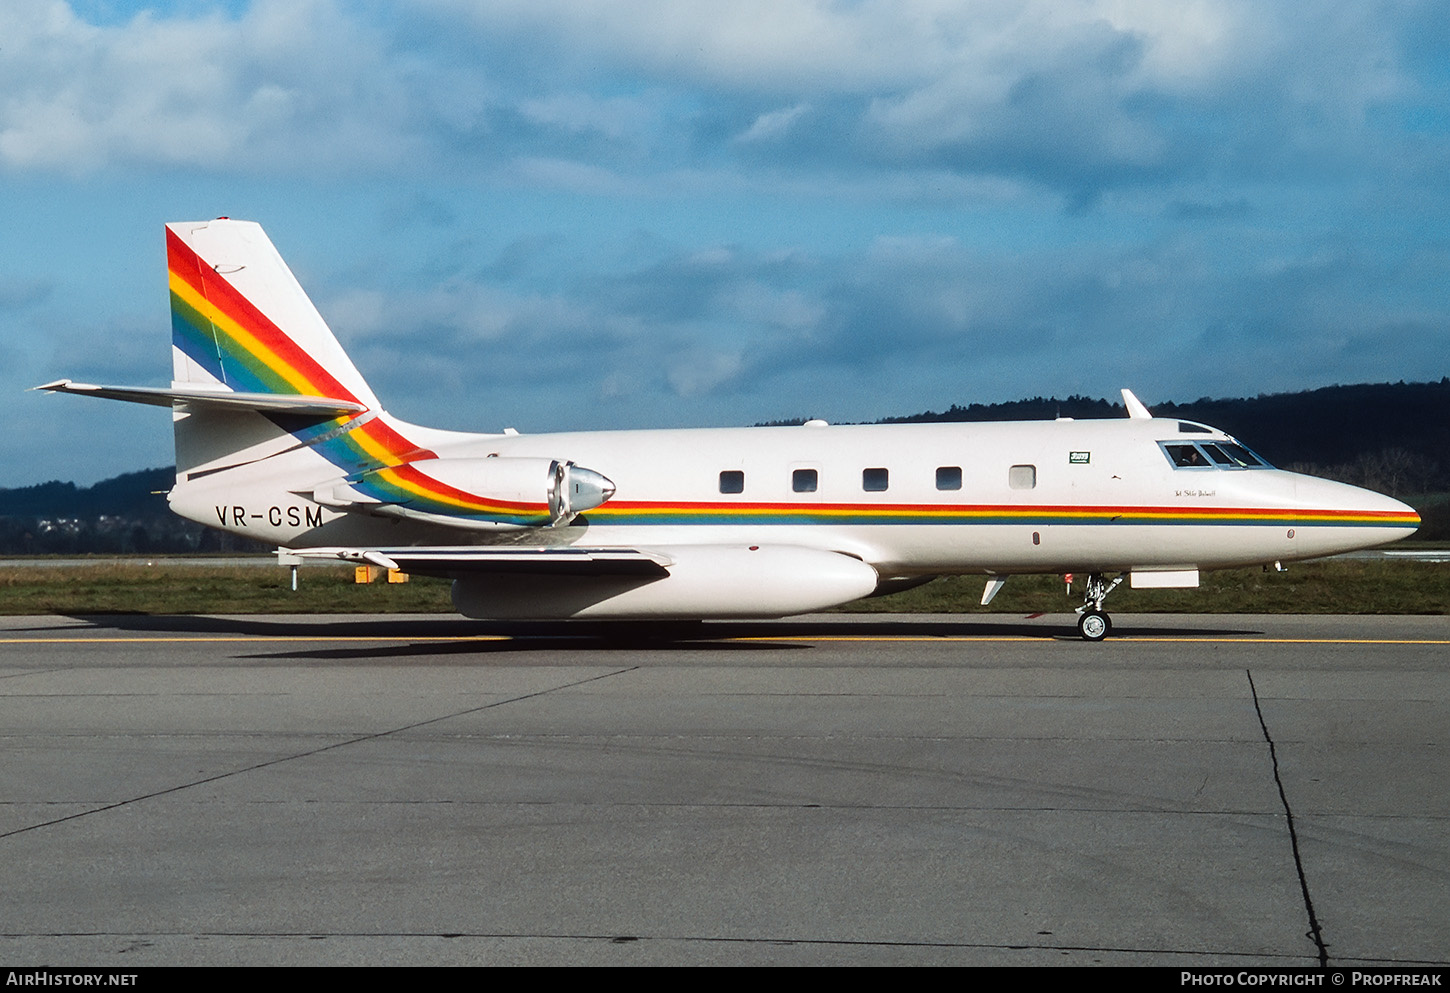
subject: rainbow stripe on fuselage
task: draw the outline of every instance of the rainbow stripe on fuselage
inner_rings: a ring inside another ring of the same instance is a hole
[[[934,525],[972,526],[991,525],[1162,525],[1390,527],[1417,528],[1421,519],[1413,512],[1224,507],[1193,509],[1153,506],[1082,506],[1054,505],[794,503],[655,502],[613,500],[586,513],[591,523],[627,526],[670,525]]]

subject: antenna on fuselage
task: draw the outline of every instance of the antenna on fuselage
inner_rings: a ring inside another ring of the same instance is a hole
[[[1121,392],[1128,416],[1133,419],[1151,419],[1153,415],[1143,403],[1127,388],[1122,388]]]

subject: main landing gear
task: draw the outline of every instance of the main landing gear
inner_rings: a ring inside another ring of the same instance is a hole
[[[1124,580],[1122,574],[1108,584],[1101,573],[1090,573],[1087,577],[1086,587],[1084,595],[1084,605],[1077,610],[1079,617],[1077,626],[1080,636],[1085,640],[1095,642],[1103,640],[1111,631],[1112,627],[1110,616],[1103,610],[1103,603],[1107,595]]]

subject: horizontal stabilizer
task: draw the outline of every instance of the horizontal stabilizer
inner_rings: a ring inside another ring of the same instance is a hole
[[[79,383],[65,379],[35,387],[36,389],[160,406],[202,407],[259,411],[259,412],[333,417],[366,411],[368,407],[356,402],[324,397],[269,393],[248,393],[196,388],[119,387]]]
[[[519,547],[463,546],[415,546],[382,548],[342,547],[298,549],[279,549],[278,554],[316,561],[344,561],[363,565],[388,563],[387,567],[418,575],[452,575],[460,573],[521,573],[566,576],[665,576],[673,562],[669,557],[648,551],[625,548],[580,548],[571,546]]]

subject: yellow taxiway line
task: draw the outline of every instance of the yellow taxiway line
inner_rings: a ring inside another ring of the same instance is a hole
[[[257,643],[280,642],[427,642],[511,641],[514,636],[502,635],[413,636],[343,636],[263,635],[259,636],[166,636],[144,637],[58,637],[0,638],[0,644],[173,643]]]
[[[838,641],[845,642],[1014,642],[1056,640],[1078,641],[1083,640],[1073,635],[1044,633],[1040,636],[945,635],[933,636],[853,635],[802,636],[798,635],[736,637],[719,639],[738,642],[779,642],[783,641],[818,642]],[[1450,644],[1450,639],[1367,639],[1345,638],[1280,638],[1206,635],[1202,636],[1157,636],[1113,635],[1106,639],[1109,643],[1133,642],[1201,643],[1206,642],[1289,644],[1383,644],[1432,645]]]
[[[386,636],[290,635],[72,637],[0,637],[0,644],[274,643],[304,642],[321,643],[487,642],[521,640],[513,635],[483,634],[441,636],[407,635]],[[705,642],[767,643],[791,642],[926,643],[1037,642],[1048,640],[1079,641],[1074,635],[1045,633],[1041,635],[901,635],[777,635],[704,637],[671,643],[685,648],[694,640]],[[1334,638],[1303,638],[1206,635],[1199,636],[1116,635],[1108,639],[1112,643],[1218,643],[1351,645],[1450,645],[1450,639]],[[565,635],[586,641],[588,635]],[[531,638],[558,638],[554,635],[536,635]]]

